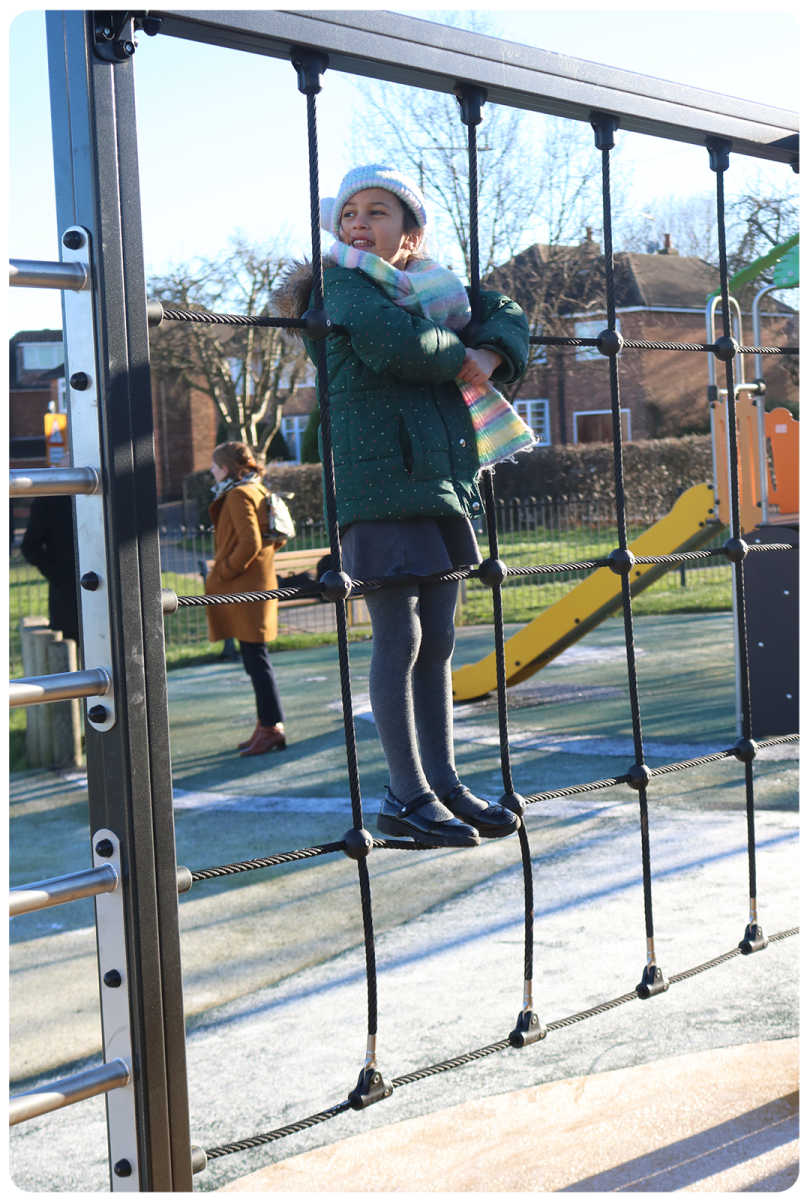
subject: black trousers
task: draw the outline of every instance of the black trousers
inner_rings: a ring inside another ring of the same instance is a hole
[[[258,719],[262,726],[271,727],[284,721],[282,704],[269,653],[266,644],[240,641],[240,651],[245,671],[250,677],[255,691]]]

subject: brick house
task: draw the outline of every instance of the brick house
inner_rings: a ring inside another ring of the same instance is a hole
[[[719,271],[699,258],[680,256],[666,236],[664,247],[655,254],[621,253],[615,254],[615,286],[617,326],[625,339],[705,343],[705,298],[719,287]],[[528,372],[512,401],[545,444],[611,441],[609,378],[605,360],[594,347],[551,349]],[[635,440],[709,431],[707,354],[625,350],[620,357],[620,393],[625,438]],[[552,333],[563,336],[594,337],[607,325],[604,304],[604,258],[589,237],[578,247],[531,246],[493,274],[488,283],[510,291],[530,314],[537,285],[555,288],[564,298],[558,305]],[[798,314],[788,306],[769,298],[762,316],[762,334],[765,345],[798,344]],[[798,400],[798,388],[787,358],[764,358],[766,393],[771,399]],[[743,340],[751,343],[751,315],[743,312]],[[745,359],[746,379],[753,379],[753,359]],[[715,331],[723,332],[719,313]]]

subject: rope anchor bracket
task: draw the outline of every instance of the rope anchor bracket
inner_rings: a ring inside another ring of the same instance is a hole
[[[645,967],[641,980],[635,989],[639,999],[646,999],[667,991],[669,987],[669,981],[663,974],[662,969],[653,962]]]
[[[764,950],[768,944],[768,938],[764,933],[762,927],[754,922],[746,926],[743,938],[738,945],[740,952],[744,955],[748,955],[757,951]]]
[[[509,1034],[509,1041],[511,1046],[516,1049],[523,1048],[545,1038],[548,1031],[547,1027],[541,1023],[538,1015],[530,1009],[524,1009],[519,1013],[516,1026]]]
[[[384,1079],[376,1064],[363,1069],[360,1073],[356,1087],[348,1095],[349,1104],[353,1110],[360,1111],[375,1103],[391,1096],[393,1091],[393,1086],[390,1081]]]

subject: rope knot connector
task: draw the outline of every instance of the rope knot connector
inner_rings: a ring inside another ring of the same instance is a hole
[[[620,353],[624,345],[624,339],[618,331],[610,329],[605,329],[597,336],[596,343],[596,347],[599,353],[606,357],[614,357]]]
[[[615,144],[614,135],[620,126],[620,120],[616,115],[596,112],[591,112],[589,117],[590,123],[594,131],[596,148],[600,150],[611,150]]]
[[[333,323],[324,309],[307,309],[302,318],[306,323],[305,335],[311,340],[316,341],[325,337],[334,330]]]
[[[487,558],[479,566],[477,572],[478,577],[487,587],[494,588],[503,584],[507,577],[508,571],[504,562],[498,558]]]
[[[743,561],[747,555],[749,547],[745,541],[741,538],[729,538],[724,544],[722,548],[729,560],[734,563]]]
[[[647,788],[652,777],[651,769],[645,764],[634,763],[627,771],[627,784],[632,790],[640,791]]]
[[[636,560],[632,552],[628,549],[616,548],[608,555],[608,563],[609,569],[615,574],[620,575],[628,575],[635,564]]]
[[[635,989],[639,999],[647,999],[653,996],[667,991],[669,987],[669,980],[664,976],[660,967],[653,963],[645,967],[641,980]]]
[[[455,94],[460,106],[460,112],[461,122],[468,126],[476,126],[482,123],[482,109],[487,100],[488,93],[487,88],[479,85],[458,83],[454,89]]]
[[[373,1104],[391,1096],[393,1091],[393,1086],[389,1081],[385,1080],[377,1067],[373,1066],[364,1069],[360,1072],[357,1085],[348,1095],[349,1104],[353,1110],[359,1111],[368,1107]]]
[[[757,755],[758,749],[757,743],[753,739],[744,737],[737,740],[732,748],[733,755],[741,762],[752,762]]]
[[[519,817],[523,817],[526,807],[526,799],[521,795],[514,792],[508,792],[501,796],[497,803],[501,807],[513,812]]]
[[[344,843],[343,850],[347,857],[354,860],[359,860],[365,858],[370,854],[373,847],[373,837],[365,828],[357,829],[351,828],[344,836]]]
[[[729,155],[731,148],[731,142],[725,139],[714,137],[709,137],[705,140],[710,159],[710,169],[714,172],[723,172],[729,168]]]
[[[735,339],[730,337],[720,336],[713,345],[712,352],[715,357],[721,361],[726,362],[732,360],[739,351],[739,346]]]
[[[344,572],[337,572],[329,569],[320,579],[320,588],[322,593],[328,601],[335,602],[348,599],[352,586],[351,578]]]
[[[768,940],[763,931],[762,927],[755,923],[752,923],[746,926],[745,932],[743,938],[737,946],[743,955],[747,955],[765,949],[768,944]]]

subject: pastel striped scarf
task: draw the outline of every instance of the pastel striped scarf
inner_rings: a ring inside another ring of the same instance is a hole
[[[360,270],[381,286],[394,303],[459,334],[470,321],[471,311],[466,290],[454,273],[431,260],[416,260],[403,272],[376,255],[337,242],[331,247],[330,254],[340,266]],[[456,382],[472,419],[480,468],[490,467],[520,451],[530,449],[538,442],[531,430],[518,415],[512,406],[491,384],[472,385],[458,378]]]

